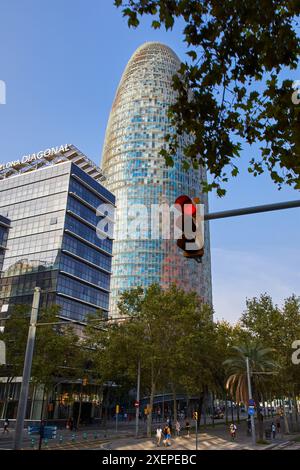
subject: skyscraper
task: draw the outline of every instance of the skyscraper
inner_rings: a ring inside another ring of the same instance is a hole
[[[151,205],[164,203],[173,204],[179,195],[186,194],[191,197],[199,197],[207,209],[207,196],[201,193],[200,180],[206,176],[204,170],[194,171],[186,171],[182,169],[184,139],[189,137],[183,136],[173,167],[166,167],[164,158],[158,154],[162,148],[166,148],[165,135],[173,132],[167,114],[168,108],[175,98],[175,93],[172,87],[172,77],[179,68],[180,62],[175,53],[168,47],[160,43],[150,42],[139,47],[128,62],[117,90],[108,123],[103,151],[102,165],[107,179],[105,186],[116,195],[116,208],[114,240],[111,291],[111,303],[110,310],[113,315],[117,314],[117,302],[119,294],[124,290],[139,285],[146,287],[155,281],[165,288],[173,282],[184,288],[197,291],[204,301],[211,303],[211,272],[210,261],[209,228],[205,227],[205,255],[201,264],[197,264],[194,260],[185,259],[179,251],[175,240],[155,239],[149,234],[145,237],[144,226],[140,228],[140,238],[132,239],[128,237],[125,229],[128,218],[127,208],[141,204],[150,209]],[[149,221],[144,215],[146,226]]]

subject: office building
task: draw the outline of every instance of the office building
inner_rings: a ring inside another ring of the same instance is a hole
[[[112,253],[112,235],[95,228],[106,215],[96,209],[104,204],[114,205],[115,196],[102,185],[104,177],[101,170],[73,145],[66,145],[23,157],[18,160],[4,164],[0,168],[0,246],[5,252],[0,283],[0,309],[3,317],[17,304],[31,304],[35,285],[42,289],[41,307],[56,304],[60,306],[60,317],[74,322],[83,323],[88,315],[100,309],[108,315]],[[5,218],[10,220],[11,226],[8,232],[9,223]]]

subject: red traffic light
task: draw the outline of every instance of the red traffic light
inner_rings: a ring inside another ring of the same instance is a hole
[[[201,224],[197,219],[197,206],[189,196],[185,195],[182,195],[176,198],[175,205],[179,206],[181,214],[176,221],[176,225],[181,229],[181,237],[177,239],[177,246],[184,252],[184,256],[188,258],[194,258],[197,262],[201,262],[201,259],[204,253],[204,237]]]
[[[175,202],[175,205],[180,205],[184,214],[189,215],[193,217],[196,216],[197,210],[196,206],[195,205],[191,199],[187,196],[186,195],[182,195],[178,197]]]

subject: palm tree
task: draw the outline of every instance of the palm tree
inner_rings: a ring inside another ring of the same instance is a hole
[[[246,404],[249,402],[246,359],[248,356],[250,366],[252,391],[253,397],[257,406],[257,412],[259,439],[263,440],[263,416],[259,405],[270,381],[269,375],[275,373],[278,366],[272,359],[273,349],[264,347],[262,343],[258,341],[252,341],[241,345],[232,347],[232,353],[230,358],[223,362],[227,369],[227,376],[226,387],[229,391],[231,396],[235,396],[237,402],[242,402]]]

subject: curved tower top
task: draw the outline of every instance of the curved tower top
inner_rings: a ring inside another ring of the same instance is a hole
[[[164,287],[176,282],[182,287],[197,291],[204,300],[211,303],[211,285],[209,239],[208,225],[206,229],[206,253],[200,266],[193,260],[185,259],[178,250],[175,240],[153,238],[150,226],[151,207],[156,204],[168,203],[172,205],[180,194],[186,194],[192,197],[200,197],[202,202],[207,206],[207,195],[201,195],[201,179],[205,177],[203,169],[186,171],[182,169],[184,143],[189,136],[183,136],[172,167],[166,167],[164,159],[159,153],[162,148],[168,148],[164,135],[174,132],[167,115],[169,106],[175,99],[175,93],[172,87],[172,78],[180,66],[180,61],[176,54],[167,46],[158,42],[147,42],[138,48],[128,62],[115,95],[107,127],[103,151],[102,166],[107,178],[106,187],[115,194],[117,207],[114,240],[114,254],[112,270],[111,297],[111,314],[117,314],[117,300],[121,291],[139,285],[146,287],[155,281]],[[134,205],[142,205],[147,208],[149,214],[140,215],[141,225],[137,231],[137,238],[128,237],[126,224],[131,223],[128,214]]]

